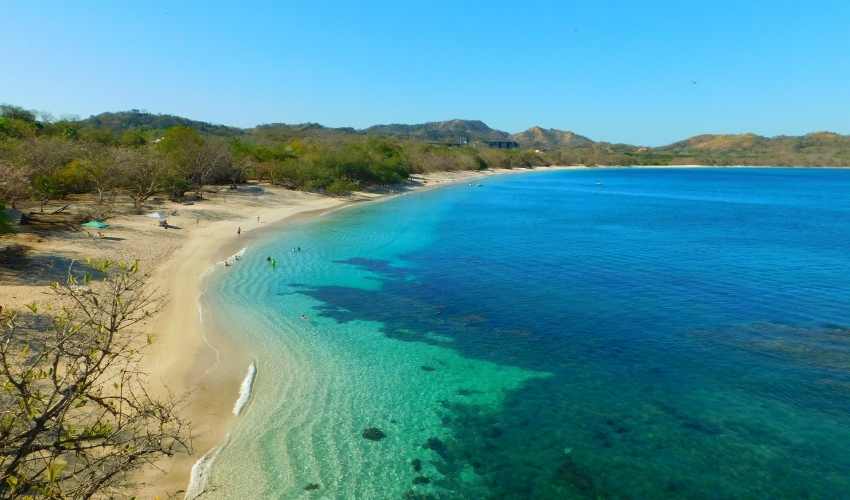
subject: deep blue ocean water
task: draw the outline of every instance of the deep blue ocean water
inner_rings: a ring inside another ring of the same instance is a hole
[[[245,344],[259,366],[254,396],[212,474],[221,497],[346,498],[850,498],[850,171],[829,169],[734,169],[594,169],[499,176],[336,212],[309,222],[289,225],[249,249],[241,263],[215,276],[205,305],[234,340]],[[378,428],[387,436],[378,442],[363,438],[364,428]]]

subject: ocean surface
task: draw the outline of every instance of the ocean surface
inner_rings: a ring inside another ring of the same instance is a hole
[[[218,326],[250,352],[257,370],[251,397],[212,469],[210,498],[502,499],[633,498],[850,498],[850,169],[590,169],[499,176],[355,207],[280,228],[249,248],[239,264],[213,274],[203,305]]]

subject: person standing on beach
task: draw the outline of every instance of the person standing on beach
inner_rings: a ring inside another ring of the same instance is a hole
[[[238,226],[237,231],[237,236],[240,236],[241,234],[241,226]]]

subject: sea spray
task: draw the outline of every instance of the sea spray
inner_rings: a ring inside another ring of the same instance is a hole
[[[242,382],[239,392],[239,396],[234,405],[233,414],[237,416],[240,414],[251,398],[252,388],[257,371],[255,362],[251,362],[245,377]]]

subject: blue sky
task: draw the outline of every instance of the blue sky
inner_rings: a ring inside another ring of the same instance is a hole
[[[753,132],[770,135],[829,130],[850,134],[850,3],[846,1],[687,1],[419,2],[312,2],[161,2],[2,2],[3,33],[0,45],[0,101],[58,114],[81,115],[135,108],[240,126],[269,122],[319,122],[326,125],[362,127],[378,123],[414,123],[455,118],[481,119],[493,127],[514,132],[534,125],[572,130],[598,140],[657,145],[700,133]]]

